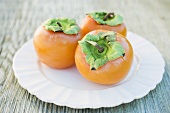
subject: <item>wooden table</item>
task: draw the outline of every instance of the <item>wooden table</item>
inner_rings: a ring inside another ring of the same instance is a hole
[[[170,113],[170,1],[168,0],[104,0],[83,0],[85,1],[77,0],[57,0],[59,1],[51,0],[0,0],[0,24],[1,28],[0,33],[0,113],[37,113],[35,112],[44,113],[67,112],[77,113],[80,112],[88,113],[93,112],[103,113],[107,112],[124,113]],[[162,54],[165,60],[166,64],[164,76],[162,82],[152,91],[148,95],[141,99],[135,100],[133,102],[115,107],[110,108],[90,109],[85,109],[79,110],[66,107],[58,106],[53,104],[45,103],[29,93],[19,85],[12,69],[12,60],[15,53],[24,43],[32,38],[35,30],[43,21],[49,18],[54,17],[69,17],[76,18],[79,23],[80,23],[86,13],[94,11],[112,11],[117,12],[123,15],[127,26],[128,30],[138,34],[142,36],[154,44],[159,50]]]

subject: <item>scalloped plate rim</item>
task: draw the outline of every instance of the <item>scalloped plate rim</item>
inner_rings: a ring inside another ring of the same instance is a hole
[[[67,107],[79,109],[90,108],[94,109],[104,107],[114,107],[122,104],[131,102],[136,99],[139,99],[145,96],[158,85],[161,81],[162,80],[165,69],[165,64],[164,60],[161,54],[155,46],[151,43],[145,39],[138,35],[129,31],[128,30],[128,34],[136,35],[136,36],[141,38],[146,41],[150,43],[149,44],[155,47],[159,53],[161,55],[162,59],[161,59],[163,64],[162,65],[163,68],[160,70],[162,74],[161,78],[156,82],[155,81],[155,85],[151,86],[153,87],[150,86],[149,90],[148,90],[144,92],[139,96],[137,96],[133,97],[133,99],[123,102],[125,101],[118,102],[115,104],[114,102],[110,104],[105,104],[107,103],[101,104],[97,104],[93,105],[87,104],[89,105],[80,105],[82,104],[77,105],[70,102],[70,103],[63,102],[63,103],[55,101],[56,100],[47,99],[43,97],[41,97],[38,93],[30,91],[32,90],[27,87],[22,83],[21,82],[17,75],[17,73],[14,66],[16,57],[19,52],[20,52],[21,48],[25,46],[27,42],[16,52],[14,57],[13,58],[13,63],[12,65],[14,72],[15,77],[17,78],[19,83],[24,89],[28,90],[29,93],[36,96],[36,97],[45,102],[51,103],[61,106],[67,106]],[[65,88],[67,87],[62,87]],[[78,89],[73,89],[76,90]],[[69,87],[68,89],[70,89]]]

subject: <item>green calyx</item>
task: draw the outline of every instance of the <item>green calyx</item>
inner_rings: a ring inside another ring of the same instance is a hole
[[[86,14],[88,15],[92,18],[99,24],[107,25],[112,26],[116,26],[120,24],[122,24],[123,20],[123,17],[117,14],[116,16],[114,13],[99,12],[95,12],[94,13],[90,13]]]
[[[116,40],[115,32],[110,31],[108,32],[101,32],[95,35],[87,34],[83,40],[79,41],[79,44],[83,52],[86,56],[85,58],[87,63],[90,65],[90,69],[93,70],[95,70],[104,65],[108,62],[112,60],[116,59],[122,56],[122,58],[125,54],[125,52],[123,46],[118,42]],[[97,46],[104,49],[101,49],[101,51],[98,50],[100,50]]]
[[[76,34],[78,33],[80,29],[77,25],[75,19],[65,18],[50,18],[52,19],[48,19],[43,25],[44,26],[46,30],[50,30],[55,32],[59,32],[60,31],[65,33],[66,34]]]

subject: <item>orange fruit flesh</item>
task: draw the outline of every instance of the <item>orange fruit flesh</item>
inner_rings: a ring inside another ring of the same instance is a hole
[[[83,76],[87,79],[93,82],[100,84],[108,85],[115,84],[119,82],[125,78],[130,70],[131,66],[132,66],[133,58],[133,50],[131,45],[128,40],[121,35],[119,34],[117,34],[116,37],[117,41],[121,43],[121,44],[125,50],[125,55],[124,57],[120,57],[114,60],[108,62],[103,66],[95,70],[90,70],[90,66],[87,63],[85,59],[85,55],[82,51],[81,47],[78,45],[76,50],[75,59],[76,64],[77,68],[82,76]],[[96,34],[99,32],[108,32],[105,30],[98,30],[90,32],[90,34]]]
[[[98,24],[94,19],[87,15],[86,16],[83,21],[83,24],[81,26],[82,29],[85,34],[86,34],[94,30],[101,30],[99,29],[103,30],[107,30],[114,31],[118,33],[124,35],[122,36],[126,37],[127,31],[126,27],[124,23],[121,24],[116,26],[102,25]]]
[[[47,30],[42,26],[40,26],[36,31],[34,37],[34,41],[33,39],[35,49],[40,61],[49,66],[49,67],[56,68],[66,68],[73,65],[75,62],[74,58],[75,52],[76,46],[77,48],[78,40],[80,40],[81,39],[83,35],[81,29],[78,34],[73,35],[69,35],[65,34],[62,32],[55,32]]]

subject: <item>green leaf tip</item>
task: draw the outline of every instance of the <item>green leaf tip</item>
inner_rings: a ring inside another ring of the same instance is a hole
[[[107,31],[109,32],[99,32],[99,33],[94,35],[92,34],[88,34],[82,39],[84,40],[79,41],[79,44],[82,50],[82,52],[86,55],[85,58],[86,62],[90,65],[90,69],[93,70],[93,71],[98,69],[98,68],[103,66],[108,62],[112,60],[114,60],[125,55],[125,51],[123,47],[120,43],[116,41],[116,33],[112,31]],[[101,53],[99,50],[96,46],[96,45],[101,47],[102,49],[103,47],[103,51]]]
[[[86,14],[88,15],[92,18],[99,24],[107,25],[112,26],[116,26],[123,23],[123,17],[118,14],[115,15],[114,13],[98,12],[93,12],[95,13],[90,13]]]
[[[43,23],[43,27],[44,26],[46,30],[50,30],[56,32],[64,32],[66,34],[76,34],[78,33],[80,29],[76,23],[75,19],[67,18],[53,18],[49,19]]]

